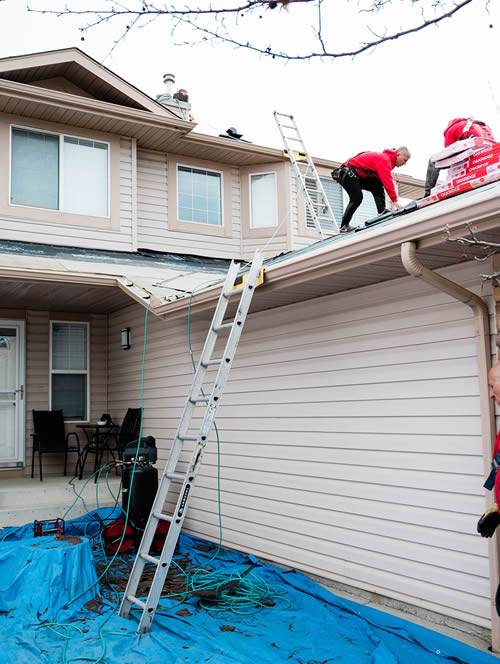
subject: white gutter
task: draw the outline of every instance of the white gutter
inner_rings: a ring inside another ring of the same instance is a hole
[[[409,274],[421,279],[435,288],[447,294],[470,307],[474,313],[479,379],[481,423],[482,436],[484,472],[485,478],[489,473],[495,435],[495,416],[493,402],[489,397],[488,372],[491,365],[491,351],[488,306],[481,297],[424,266],[418,259],[415,242],[408,241],[401,245],[401,257],[403,265]],[[497,543],[495,537],[488,540],[488,552],[490,576],[491,644],[493,652],[500,652],[500,623],[495,606],[495,596],[499,582],[499,563]],[[486,510],[490,507],[493,501],[490,493],[486,492]]]

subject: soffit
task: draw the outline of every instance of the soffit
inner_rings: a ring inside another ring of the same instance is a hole
[[[70,81],[96,99],[110,103],[121,105],[133,108],[146,110],[144,106],[123,93],[91,72],[83,68],[74,62],[60,62],[62,63],[44,65],[17,70],[1,72],[1,78],[29,85],[35,85],[39,81],[62,77]]]
[[[151,309],[166,298],[174,298],[196,288],[203,283],[218,281],[225,276],[225,269],[220,266],[221,261],[216,261],[213,270],[206,266],[196,268],[189,260],[184,264],[180,260],[178,266],[156,267],[154,257],[149,266],[143,258],[135,264],[132,259],[122,263],[118,261],[107,263],[100,260],[91,260],[90,251],[87,259],[72,260],[64,258],[15,253],[0,253],[0,301],[4,309],[30,309],[88,313],[109,313],[130,305],[134,300],[146,307],[151,300]]]
[[[166,108],[77,48],[64,49],[4,58],[0,58],[0,77],[27,85],[35,85],[39,81],[61,77],[65,78],[95,98],[107,102],[133,108],[147,110],[156,114],[173,118],[178,118],[171,110]]]
[[[236,166],[243,165],[265,164],[285,160],[281,151],[251,144],[243,144],[233,140],[203,135],[185,134],[193,129],[193,123],[155,114],[139,109],[132,109],[109,103],[34,86],[29,86],[0,78],[0,112],[85,129],[135,138],[139,146],[145,149],[185,155],[189,157],[218,161]]]

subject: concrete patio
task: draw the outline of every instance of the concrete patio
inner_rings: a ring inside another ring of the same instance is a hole
[[[78,517],[97,507],[112,506],[115,502],[106,484],[104,477],[100,481],[96,496],[96,486],[92,480],[87,482],[86,478],[79,480],[69,476],[47,477],[41,482],[36,478],[12,478],[0,479],[0,528],[11,526],[20,526],[38,520],[54,519],[63,517],[72,504],[73,506],[65,518],[69,519]],[[120,478],[113,473],[109,475],[108,480],[109,487],[116,498],[121,502],[120,487]],[[81,497],[77,498],[81,491]]]

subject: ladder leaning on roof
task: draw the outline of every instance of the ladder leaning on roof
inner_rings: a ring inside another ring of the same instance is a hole
[[[319,176],[312,160],[306,148],[293,115],[288,115],[274,111],[274,116],[284,144],[286,152],[293,166],[297,180],[301,187],[309,212],[320,237],[324,239],[324,233],[320,222],[326,220],[331,224],[333,234],[339,234],[339,228],[329,201],[326,195]],[[312,179],[315,184],[315,189],[311,190],[307,183],[307,179]]]
[[[128,618],[133,606],[137,606],[142,612],[137,632],[141,634],[150,630],[190,500],[203,453],[228,376],[255,289],[263,280],[263,255],[257,249],[248,272],[239,280],[238,276],[239,264],[232,261],[225,279],[187,400],[185,404],[170,452],[131,572],[119,611],[120,616]],[[166,521],[170,524],[160,557],[149,554],[159,521]],[[137,597],[138,588],[147,563],[157,568],[145,602]],[[172,482],[181,483],[181,487],[175,508],[171,515],[163,513],[164,505]],[[194,448],[186,473],[177,471],[177,465],[185,441],[194,441]],[[219,366],[210,397],[204,395],[203,382],[209,366]],[[194,411],[198,405],[205,405],[205,410],[200,427],[195,435],[189,433]],[[227,329],[229,333],[223,353],[217,360],[211,357],[219,334]],[[224,318],[231,296],[241,294],[234,319],[224,323]]]

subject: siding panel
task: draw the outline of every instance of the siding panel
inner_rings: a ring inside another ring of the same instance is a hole
[[[249,316],[217,419],[221,442],[221,468],[223,543],[291,566],[489,627],[489,593],[487,543],[475,534],[475,524],[484,507],[482,450],[474,326],[469,308],[411,278],[406,278]],[[193,374],[187,349],[187,320],[165,322],[150,320],[144,385],[145,431],[158,438],[160,467],[164,465]],[[140,400],[140,375],[144,314],[136,306],[110,317],[110,339],[115,339],[121,325],[133,326],[134,346],[126,364],[116,344],[110,342],[110,398],[118,411]],[[201,467],[185,529],[217,542],[217,444],[212,433]],[[467,264],[442,272],[479,293],[482,266]],[[198,358],[208,322],[196,320],[190,329],[194,352]],[[190,454],[188,449],[182,453],[178,469],[186,469]],[[192,425],[201,424],[202,409]]]

